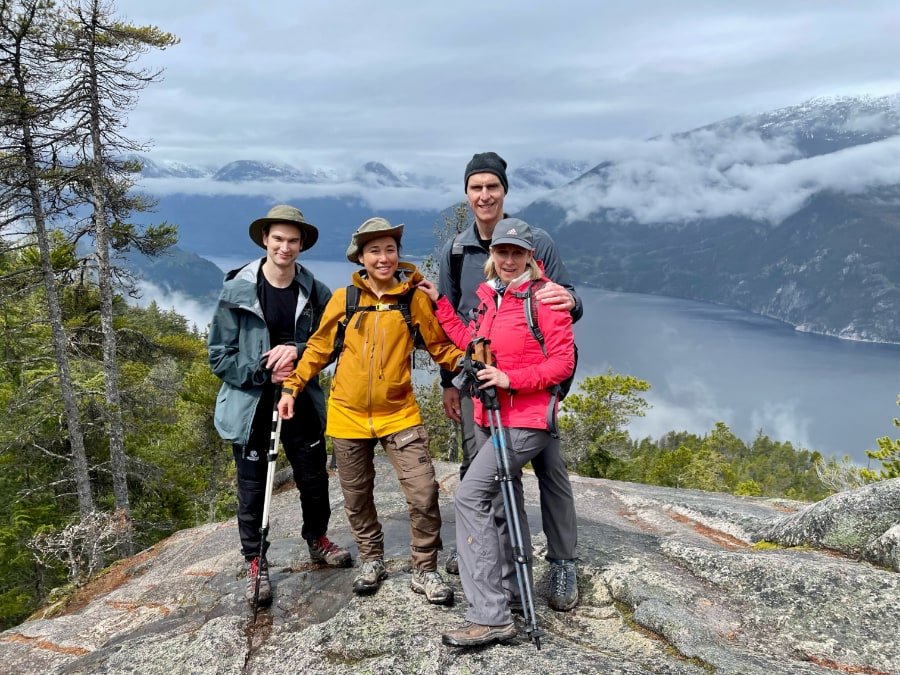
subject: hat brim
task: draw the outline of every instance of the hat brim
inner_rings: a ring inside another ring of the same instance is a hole
[[[301,221],[282,218],[271,218],[265,217],[256,220],[251,223],[249,227],[249,235],[252,241],[262,248],[266,248],[263,239],[263,230],[266,226],[278,223],[282,223],[296,226],[301,230],[302,240],[302,250],[307,251],[317,242],[318,236],[318,229],[313,225],[305,221]]]
[[[529,243],[525,240],[517,237],[504,237],[502,236],[492,241],[490,245],[492,247],[503,244],[510,244],[533,252],[535,249],[534,245]]]
[[[347,250],[347,259],[353,263],[359,263],[359,256],[366,243],[378,238],[387,236],[396,239],[399,245],[405,225],[401,224],[391,228],[361,233],[354,233],[350,245]]]

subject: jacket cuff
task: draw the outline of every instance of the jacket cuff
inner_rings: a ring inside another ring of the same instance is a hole
[[[442,388],[449,388],[454,387],[452,380],[453,380],[454,376],[452,372],[442,369],[440,372],[440,383]]]

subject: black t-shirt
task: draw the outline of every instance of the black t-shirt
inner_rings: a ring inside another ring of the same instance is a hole
[[[257,285],[257,291],[261,307],[268,329],[272,346],[295,342],[295,316],[299,292],[299,285],[295,278],[287,288],[278,288],[271,285],[260,268]],[[310,443],[320,439],[323,429],[316,409],[308,392],[304,389],[298,396],[295,406],[295,415],[292,419],[283,421],[281,441],[285,448],[301,443]],[[263,449],[268,447],[271,425],[272,413],[277,387],[269,385],[263,388],[257,408],[248,446]]]
[[[292,280],[289,286],[285,288],[272,287],[260,270],[259,297],[263,314],[269,331],[271,346],[295,342],[295,315],[299,291],[299,285],[296,280]]]

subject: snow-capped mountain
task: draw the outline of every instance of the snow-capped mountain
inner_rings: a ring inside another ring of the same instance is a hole
[[[574,160],[540,159],[533,159],[512,170],[509,175],[510,187],[518,189],[554,189],[562,186],[574,180],[586,172],[591,166],[591,162]]]
[[[159,160],[155,161],[146,156],[136,156],[130,156],[140,161],[142,166],[141,175],[146,178],[206,178],[212,175],[212,171],[208,168],[196,166],[180,162],[165,160]]]
[[[900,96],[816,99],[801,104],[759,114],[734,117],[690,131],[635,144],[528,207],[519,216],[552,231],[567,264],[579,282],[616,290],[674,296],[715,302],[778,318],[804,329],[856,339],[900,342],[900,164]]]
[[[324,175],[313,172],[307,172],[285,163],[249,160],[237,160],[229,163],[222,167],[211,177],[215,180],[226,182],[271,181],[305,183],[312,183],[323,182]]]
[[[372,161],[364,164],[360,170],[355,174],[354,179],[358,182],[369,187],[407,187],[410,185],[399,178],[389,169],[383,163]]]

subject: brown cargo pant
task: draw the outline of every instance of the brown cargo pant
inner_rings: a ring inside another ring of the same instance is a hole
[[[441,517],[438,502],[438,487],[432,462],[428,450],[428,435],[423,425],[417,425],[381,438],[357,439],[332,438],[346,514],[362,561],[384,558],[384,536],[377,514],[374,499],[374,447],[379,440],[395,471],[408,505],[410,518],[412,563],[415,569],[423,571],[437,570],[437,555],[442,546],[440,533]]]

